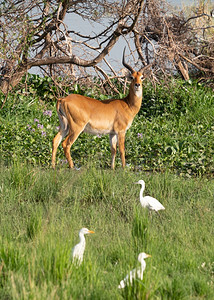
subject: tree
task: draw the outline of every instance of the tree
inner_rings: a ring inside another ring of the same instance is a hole
[[[115,2],[110,0],[77,0],[73,1],[69,0],[3,0],[0,6],[0,46],[1,50],[0,63],[0,88],[5,94],[18,83],[24,74],[33,66],[49,66],[49,74],[53,75],[60,66],[69,66],[69,74],[74,76],[74,65],[78,74],[78,68],[85,68],[92,67],[107,79],[107,75],[99,65],[121,37],[125,38],[128,42],[134,40],[134,47],[130,46],[131,53],[137,54],[137,61],[141,66],[152,64],[153,79],[160,74],[168,75],[173,69],[177,69],[184,79],[189,79],[189,69],[194,68],[199,70],[209,77],[213,76],[214,71],[213,62],[213,20],[212,13],[203,11],[191,12],[190,16],[182,12],[173,12],[163,0],[123,0]],[[89,33],[85,35],[68,27],[65,21],[66,17],[71,18],[75,14],[96,24],[104,24],[103,29],[98,33]],[[203,20],[203,27],[201,22],[196,26],[197,20]]]
[[[72,64],[83,67],[95,67],[107,55],[118,40],[121,35],[126,35],[131,32],[136,25],[143,6],[144,1],[125,1],[122,5],[118,3],[112,4],[112,1],[70,1],[66,0],[60,1],[45,0],[41,1],[24,1],[20,0],[14,1],[3,1],[1,8],[1,47],[2,51],[1,64],[1,73],[0,88],[5,93],[12,87],[17,84],[28,69],[34,66],[61,64]],[[102,15],[109,15],[110,25],[99,34],[92,36],[88,35],[84,36],[78,33],[68,29],[64,21],[66,14],[74,13],[94,21],[100,21]],[[80,43],[84,51],[90,48],[91,59],[87,60],[73,53],[73,44]],[[92,45],[95,39],[97,39],[97,46]],[[81,38],[81,42],[77,42],[77,37]]]
[[[198,8],[192,7],[190,11],[186,11],[182,10],[177,12],[172,10],[167,12],[157,1],[153,0],[147,2],[148,3],[145,10],[139,19],[140,26],[135,30],[133,30],[135,37],[135,44],[140,58],[148,63],[154,62],[161,72],[167,74],[170,68],[170,72],[173,65],[185,80],[189,80],[189,70],[198,70],[204,73],[208,77],[213,77],[214,71],[214,19],[210,10],[211,5],[210,1],[205,2],[200,0]]]

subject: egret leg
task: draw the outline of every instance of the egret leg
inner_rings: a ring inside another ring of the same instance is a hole
[[[160,219],[161,223],[162,224],[163,224],[161,215],[160,215],[158,211],[156,211],[156,212]]]

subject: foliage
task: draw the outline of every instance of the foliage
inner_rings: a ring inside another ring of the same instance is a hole
[[[156,86],[156,91],[148,81],[144,87],[142,108],[127,133],[126,142],[126,156],[129,167],[138,170],[158,170],[163,171],[168,169],[185,174],[212,174],[214,151],[213,147],[214,133],[213,127],[214,105],[213,91],[196,82],[184,82],[172,79],[168,86]],[[20,160],[25,160],[34,165],[39,164],[43,166],[49,166],[51,157],[52,139],[57,133],[59,124],[55,106],[55,94],[53,82],[48,77],[42,78],[36,75],[29,75],[27,88],[19,87],[14,93],[10,93],[3,108],[0,112],[0,128],[1,132],[0,153],[3,161]],[[108,136],[92,136],[83,133],[70,149],[77,167],[84,165],[92,159],[95,166],[110,167],[110,149]],[[79,93],[92,97],[106,98],[109,96],[99,94],[96,85],[90,89],[76,85],[66,87],[67,92]],[[66,163],[62,147],[58,148],[57,159],[59,165]],[[122,87],[118,85],[122,96]],[[0,95],[2,102],[4,101],[4,96]],[[116,162],[120,164],[119,157]]]
[[[0,229],[0,299],[9,299],[132,299],[213,299],[213,249],[214,245],[213,234],[213,196],[214,182],[205,178],[182,178],[167,172],[163,174],[115,170],[114,172],[87,166],[78,171],[67,172],[63,169],[55,171],[47,170],[24,163],[16,162],[7,167],[0,165],[0,208],[1,212]],[[146,193],[155,197],[166,207],[160,217],[154,213],[150,216],[139,204],[139,186],[132,184],[139,179],[144,179],[146,183]],[[142,250],[153,256],[147,259],[143,281],[136,280],[134,285],[123,290],[117,288],[119,283],[131,269],[138,266],[137,257]],[[95,235],[86,237],[86,247],[83,264],[78,269],[72,266],[70,256],[72,247],[78,242],[78,232],[83,226],[95,231]]]
[[[214,19],[212,15],[213,6],[210,0],[193,1],[192,7],[181,5],[175,10],[168,1],[160,0],[147,0],[115,1],[107,0],[103,1],[93,0],[88,2],[82,1],[55,0],[41,1],[34,0],[28,1],[22,0],[16,1],[8,0],[0,2],[0,17],[1,21],[0,32],[0,88],[6,95],[9,90],[17,85],[28,70],[33,67],[40,68],[40,72],[53,78],[69,76],[78,80],[88,77],[88,72],[92,71],[104,77],[103,85],[108,81],[108,76],[102,68],[102,62],[114,78],[116,73],[112,68],[116,66],[111,57],[109,62],[104,60],[107,54],[112,54],[112,48],[117,44],[120,52],[120,47],[118,43],[119,38],[131,46],[131,52],[138,63],[135,67],[140,69],[143,65],[152,64],[153,79],[164,75],[167,79],[170,74],[179,73],[185,80],[189,79],[191,74],[213,82],[213,25]]]

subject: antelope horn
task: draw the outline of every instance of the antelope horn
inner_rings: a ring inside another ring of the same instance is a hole
[[[132,67],[125,62],[125,51],[126,47],[125,46],[123,53],[123,57],[122,62],[124,66],[125,67],[133,74],[135,71]]]
[[[140,73],[144,73],[144,71],[145,71],[151,67],[152,67],[152,64],[148,64],[150,65],[147,65],[143,67],[139,70]]]

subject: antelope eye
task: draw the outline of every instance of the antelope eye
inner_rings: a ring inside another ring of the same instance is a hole
[[[141,76],[141,80],[145,79],[143,78],[145,77]]]

